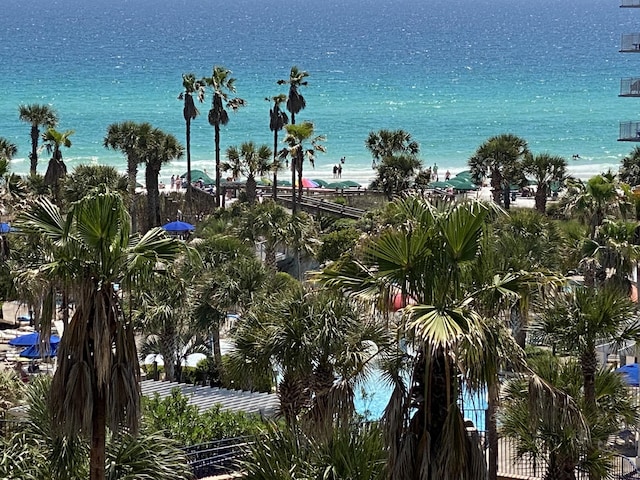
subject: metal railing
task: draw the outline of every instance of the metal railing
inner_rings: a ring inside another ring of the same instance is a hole
[[[255,438],[245,437],[236,437],[199,444],[183,448],[195,478],[199,479],[205,477],[225,474],[238,471],[239,467],[239,461],[248,453],[250,446],[255,443]]]

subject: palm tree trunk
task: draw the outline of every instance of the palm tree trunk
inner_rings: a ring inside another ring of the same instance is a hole
[[[277,201],[277,169],[274,168],[273,177],[272,196],[274,201]],[[278,137],[278,132],[277,127],[274,131],[274,146],[273,150],[274,154],[274,167],[277,161]]]
[[[92,432],[91,435],[90,460],[90,480],[105,480],[105,456],[106,434],[106,403],[105,392],[101,392],[97,387],[94,379],[93,392]]]
[[[38,161],[37,148],[40,132],[37,124],[32,125],[31,132],[31,144],[30,165],[30,175],[35,176],[37,172],[37,163]]]
[[[161,222],[159,204],[159,169],[153,167],[153,165],[147,164],[146,172],[147,194],[147,211],[148,227],[149,229],[153,227],[160,226]]]
[[[587,412],[594,412],[596,408],[595,377],[597,366],[597,357],[595,352],[593,349],[589,349],[580,355],[580,360],[583,377],[583,384],[585,399],[585,404]]]
[[[188,115],[185,121],[186,125],[186,146],[187,168],[186,176],[187,186],[186,194],[187,210],[188,214],[192,216],[192,201],[191,178],[191,136],[191,119]]]
[[[215,125],[214,128],[215,136],[214,134],[215,150],[215,173],[216,189],[215,206],[220,208],[220,196],[221,192],[220,183],[221,178],[220,155],[220,129],[219,125]]]
[[[547,188],[546,184],[539,183],[538,188],[535,195],[535,206],[536,210],[542,214],[546,214],[546,208]]]
[[[297,156],[292,158],[291,162],[292,180],[291,192],[292,200],[292,212],[294,215],[297,211],[296,200],[296,190],[295,186],[296,176],[296,172]]]

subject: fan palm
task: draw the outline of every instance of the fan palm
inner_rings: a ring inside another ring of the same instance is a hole
[[[159,201],[159,176],[162,165],[181,158],[184,152],[184,148],[178,141],[175,136],[168,134],[157,128],[151,130],[149,142],[141,154],[146,166],[145,173],[145,177],[147,192],[147,224],[148,228],[156,227],[161,225],[161,221]]]
[[[229,118],[225,107],[235,111],[246,104],[245,100],[237,97],[233,98],[229,98],[229,93],[235,93],[235,78],[231,77],[231,71],[221,66],[214,66],[212,76],[204,79],[207,85],[212,88],[212,107],[209,112],[208,117],[209,124],[214,127],[214,132],[216,173],[215,177],[216,183],[216,206],[220,206],[220,184],[221,174],[220,170],[221,166],[220,149],[220,127],[228,124]]]
[[[127,162],[128,190],[130,198],[130,205],[129,212],[132,219],[132,228],[134,232],[138,231],[137,218],[137,202],[135,190],[137,185],[137,176],[139,164],[143,162],[143,153],[150,144],[153,127],[148,123],[138,123],[130,121],[120,122],[109,125],[106,136],[104,138],[103,143],[104,147],[120,151],[126,156]]]
[[[273,160],[273,189],[272,193],[274,201],[277,200],[277,174],[281,167],[278,155],[278,134],[288,122],[288,118],[285,112],[281,110],[280,106],[287,98],[285,94],[281,94],[265,100],[274,102],[273,106],[270,110],[270,130],[274,133]]]
[[[362,258],[344,257],[323,271],[320,278],[324,285],[338,288],[345,293],[364,299],[377,299],[377,305],[387,306],[392,292],[398,292],[404,298],[411,298],[415,305],[404,307],[405,314],[398,326],[398,336],[411,343],[413,353],[407,359],[411,366],[410,385],[405,385],[402,375],[393,375],[395,389],[383,418],[387,426],[387,440],[389,447],[388,467],[391,477],[401,479],[464,478],[484,478],[486,470],[478,439],[467,435],[457,399],[461,391],[460,375],[472,384],[487,383],[490,387],[497,382],[498,343],[491,340],[495,333],[495,325],[481,316],[477,297],[483,285],[476,285],[469,276],[470,268],[479,261],[485,233],[484,224],[490,212],[489,206],[474,202],[443,206],[441,210],[419,198],[409,197],[391,205],[395,224],[383,230],[380,236],[365,243]],[[514,279],[510,277],[503,280],[497,279],[486,287],[498,292],[508,292]],[[491,371],[479,372],[473,365],[493,365]],[[516,346],[512,351],[516,357],[518,350]]]
[[[222,171],[232,170],[235,178],[237,173],[246,176],[246,186],[247,200],[249,204],[254,204],[256,197],[256,175],[261,176],[272,170],[273,166],[271,159],[272,152],[267,145],[261,145],[257,147],[253,142],[244,142],[239,147],[233,146],[229,147],[226,153],[229,161],[222,164]]]
[[[406,155],[414,158],[419,152],[419,146],[417,142],[413,140],[409,133],[401,129],[393,131],[391,130],[383,129],[376,132],[370,132],[365,142],[365,146],[370,152],[373,158],[373,162],[374,166],[385,158],[397,155]]]
[[[289,92],[286,105],[287,109],[291,114],[291,124],[295,124],[295,116],[306,107],[306,101],[299,91],[299,87],[308,85],[308,83],[305,79],[309,76],[309,73],[305,71],[299,70],[297,66],[292,66],[290,73],[289,79],[283,80],[278,80],[278,85],[289,84]]]
[[[184,91],[180,93],[178,99],[184,101],[183,114],[186,127],[186,150],[187,170],[186,174],[187,188],[187,193],[189,196],[191,189],[191,122],[199,115],[199,111],[196,106],[193,97],[194,93],[201,104],[204,100],[206,84],[204,80],[197,80],[194,73],[182,74],[183,85]]]
[[[535,198],[535,208],[542,214],[546,214],[546,202],[550,192],[551,184],[555,182],[559,183],[565,180],[566,174],[567,161],[563,157],[546,153],[535,155],[527,155],[523,161],[523,170],[526,175],[530,175],[537,183]]]
[[[302,202],[303,187],[302,183],[303,173],[303,164],[306,156],[313,167],[316,152],[326,152],[325,146],[320,143],[326,140],[324,136],[314,136],[314,125],[310,122],[304,122],[298,125],[292,124],[284,126],[287,132],[284,141],[288,146],[280,152],[281,158],[290,158],[292,165],[292,201],[293,205],[292,210],[295,215],[297,210],[296,205],[296,183],[298,186],[298,202]],[[308,140],[311,145],[307,148],[305,144]],[[298,174],[296,179],[296,170]]]
[[[19,119],[31,125],[31,152],[29,156],[30,160],[30,175],[33,176],[37,174],[38,152],[38,145],[40,134],[39,126],[48,128],[56,128],[58,121],[58,116],[54,109],[48,105],[34,104],[28,105],[19,105]]]
[[[73,129],[62,132],[49,128],[42,136],[46,150],[51,156],[44,179],[45,184],[52,188],[55,201],[59,200],[59,182],[61,178],[65,176],[67,172],[67,168],[63,161],[62,151],[62,147],[70,148],[72,144],[70,138],[74,133]]]
[[[51,402],[53,421],[59,434],[74,435],[81,432],[90,438],[90,480],[105,479],[105,443],[107,421],[114,433],[125,425],[133,435],[137,431],[139,416],[139,369],[133,327],[124,317],[118,285],[123,285],[127,291],[139,284],[158,262],[172,262],[183,246],[180,242],[166,237],[161,229],[153,229],[141,238],[130,235],[130,218],[120,196],[109,191],[86,197],[72,205],[65,219],[57,207],[45,198],[39,199],[19,216],[18,223],[24,232],[43,235],[49,242],[50,250],[46,259],[36,270],[44,280],[66,279],[76,301],[76,308],[60,344],[58,355],[59,361],[52,385]],[[50,323],[45,321],[42,330],[45,337],[48,333]]]
[[[491,137],[480,146],[468,161],[475,184],[481,184],[484,178],[491,177],[491,186],[493,190],[494,201],[503,203],[505,208],[509,210],[510,202],[510,184],[519,183],[523,180],[522,171],[522,162],[529,154],[528,144],[524,139],[512,134],[503,134]]]
[[[4,176],[8,170],[8,162],[16,155],[17,151],[17,146],[11,142],[7,138],[0,137],[0,161],[2,161],[2,170],[0,171],[0,175]]]
[[[124,195],[127,195],[127,178],[119,173],[115,167],[104,165],[77,165],[66,179],[63,186],[63,196],[68,203],[72,203],[81,199],[90,194],[91,191],[106,185],[109,189],[120,192]]]
[[[640,185],[640,147],[635,146],[631,153],[623,158],[619,170],[619,175],[620,181],[624,182],[632,186]]]

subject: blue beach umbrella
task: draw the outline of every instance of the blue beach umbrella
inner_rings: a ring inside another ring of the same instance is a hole
[[[9,340],[9,345],[14,346],[22,346],[26,347],[39,345],[40,341],[40,336],[38,332],[34,332],[28,334],[22,335]],[[60,341],[60,337],[53,335],[49,338],[49,344],[53,345],[57,345]]]
[[[180,233],[189,232],[195,230],[195,226],[189,223],[180,221],[174,221],[161,226],[165,231],[173,233]]]
[[[49,347],[41,350],[38,345],[33,345],[28,347],[20,353],[20,357],[31,359],[36,359],[54,357],[57,355],[58,343],[54,343],[49,345]]]
[[[640,386],[639,377],[639,367],[638,363],[631,363],[633,364],[628,364],[616,369],[616,372],[621,373],[624,379],[628,385],[633,386]]]
[[[0,234],[3,234],[12,232],[13,230],[9,224],[4,222],[0,222]]]

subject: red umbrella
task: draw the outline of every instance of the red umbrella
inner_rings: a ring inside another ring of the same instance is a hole
[[[303,178],[302,181],[302,186],[306,188],[318,188],[319,186],[320,185],[316,182],[312,180],[307,178]]]

